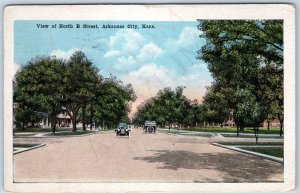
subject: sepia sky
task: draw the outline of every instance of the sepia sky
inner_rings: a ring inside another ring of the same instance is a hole
[[[132,104],[132,113],[135,112],[136,106],[148,98],[155,96],[158,90],[167,87],[185,86],[184,94],[189,98],[201,100],[205,92],[205,86],[211,85],[212,79],[205,62],[196,59],[197,52],[204,44],[206,40],[198,38],[201,33],[197,28],[198,22],[145,22],[123,21],[15,21],[14,36],[14,65],[16,70],[27,63],[32,58],[39,56],[55,56],[58,58],[68,59],[77,49],[83,51],[92,62],[100,69],[100,73],[106,78],[111,74],[115,75],[125,83],[131,83],[137,95],[137,101]],[[124,25],[124,28],[102,28],[103,24],[118,25]],[[83,24],[92,25],[99,25],[97,29],[82,28]],[[67,25],[71,24],[74,28],[59,28],[59,24]],[[142,28],[142,24],[153,25],[156,28]],[[49,25],[49,28],[38,28],[37,24]],[[130,24],[139,26],[139,29],[128,28]],[[76,28],[76,24],[80,24],[81,28]],[[56,28],[50,27],[56,24]]]

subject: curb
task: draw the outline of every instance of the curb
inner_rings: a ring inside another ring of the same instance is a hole
[[[212,143],[212,145],[213,145],[224,148],[231,150],[237,151],[243,153],[250,154],[248,155],[253,155],[259,157],[260,157],[273,161],[283,164],[284,163],[284,159],[283,158],[279,158],[272,156],[260,153],[258,153],[246,150],[240,149],[241,148],[227,146],[216,143]]]
[[[30,148],[28,148],[14,152],[12,153],[15,154],[16,154],[31,150],[42,147],[46,145],[47,144],[43,143],[42,144],[35,146],[34,146]]]

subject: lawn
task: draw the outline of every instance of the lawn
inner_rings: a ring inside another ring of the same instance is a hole
[[[65,136],[72,135],[70,136],[75,135],[82,135],[90,133],[92,133],[95,131],[74,131],[76,132],[70,131],[66,131],[68,132],[64,132],[52,133],[46,135],[49,136]]]
[[[41,144],[28,144],[18,143],[14,143],[13,146],[15,148],[28,148],[33,147]]]
[[[36,135],[36,133],[14,133],[15,138],[17,136],[21,137],[32,136]]]
[[[279,146],[283,146],[284,143],[282,142],[258,142],[257,144],[254,142],[218,142],[219,144],[226,145],[235,146],[246,145],[244,146],[248,145],[246,146],[250,145],[248,146],[255,145],[264,145],[271,146],[273,145],[276,146],[274,145]]]
[[[14,129],[14,133],[27,132],[52,132],[52,129],[50,128],[25,128],[24,132],[21,128],[16,128],[18,129]],[[56,131],[70,131],[73,129],[71,128],[56,128]]]
[[[246,150],[260,153],[269,155],[281,158],[283,158],[283,147],[242,147],[240,148]]]

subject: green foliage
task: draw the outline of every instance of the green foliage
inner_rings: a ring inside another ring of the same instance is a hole
[[[85,124],[88,120],[90,124],[94,123],[107,122],[113,125],[126,117],[130,110],[129,102],[135,100],[136,98],[132,85],[125,85],[115,77],[111,77],[104,80],[99,73],[99,69],[94,66],[84,53],[76,50],[69,60],[63,60],[52,57],[37,57],[32,60],[16,74],[14,85],[14,102],[19,103],[22,109],[16,109],[16,122],[27,123],[29,120],[30,112],[36,111],[45,112],[52,118],[51,120],[53,132],[55,132],[56,116],[63,108],[66,109],[72,120],[73,126],[73,131],[77,130],[76,126],[79,109],[83,126],[83,130],[85,130]]]
[[[65,106],[67,109],[69,115],[72,119],[73,127],[73,131],[76,131],[77,113],[81,107],[84,115],[87,104],[91,101],[96,98],[94,91],[97,85],[102,81],[102,77],[98,75],[99,70],[91,64],[92,63],[83,52],[79,51],[75,51],[66,64],[64,81],[65,80],[64,88],[64,92]],[[82,119],[84,124],[85,118]],[[84,125],[84,131],[85,129],[85,124]]]
[[[261,114],[261,110],[258,103],[256,101],[255,97],[249,90],[245,89],[238,89],[236,92],[236,96],[238,101],[239,101],[237,105],[237,109],[235,117],[236,122],[240,125],[244,127],[245,126],[255,126],[259,125],[260,121]]]
[[[178,87],[173,90],[168,87],[161,90],[159,90],[156,96],[147,100],[143,103],[137,108],[138,110],[134,116],[133,123],[141,125],[147,120],[153,120],[157,122],[160,126],[164,126],[168,125],[170,128],[172,124],[182,125],[184,127],[191,126],[202,119],[201,113],[202,109],[201,108],[196,100],[192,101],[186,98],[183,94],[183,87]]]
[[[203,99],[204,99],[203,104],[203,113],[205,120],[211,123],[213,122],[222,124],[229,116],[229,112],[230,110],[228,105],[228,101],[225,94],[219,91],[220,88],[216,87],[216,85],[212,85],[214,86],[209,87],[207,92]]]
[[[106,125],[111,128],[122,120],[126,119],[128,121],[129,118],[127,116],[130,111],[130,107],[129,102],[136,100],[136,96],[133,89],[131,84],[125,85],[119,80],[116,77],[112,76],[105,79],[102,83],[98,88],[96,92],[97,94],[97,99],[94,104],[94,108],[96,109],[95,115],[95,119],[96,123],[102,126]]]
[[[14,87],[14,102],[16,102],[24,109],[31,111],[37,111],[46,112],[54,119],[56,114],[60,111],[61,106],[63,102],[62,93],[63,93],[63,89],[62,85],[64,84],[64,74],[65,64],[63,60],[58,59],[50,57],[37,57],[32,60],[16,74],[15,78]],[[29,121],[28,117],[29,115],[28,111],[23,114],[19,114],[18,109],[16,113],[16,118],[21,116],[22,122],[24,123]],[[53,128],[55,129],[55,124],[53,124]]]
[[[199,20],[198,29],[203,32],[200,37],[206,39],[206,44],[198,52],[198,59],[208,63],[208,68],[215,80],[212,87],[218,89],[210,89],[205,97],[204,104],[209,102],[213,95],[216,103],[221,105],[212,105],[204,106],[207,119],[209,119],[217,114],[222,115],[220,106],[224,106],[229,109],[233,109],[234,115],[238,124],[256,124],[266,119],[272,120],[276,117],[282,117],[281,121],[283,122],[283,24],[283,20]],[[247,97],[247,100],[241,97]]]

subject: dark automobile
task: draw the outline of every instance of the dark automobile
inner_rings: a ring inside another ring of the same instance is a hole
[[[118,136],[126,136],[130,137],[130,131],[131,131],[127,123],[119,123],[118,127],[119,128],[115,129],[116,134],[116,138]]]
[[[147,133],[156,133],[157,125],[155,121],[145,121],[144,126],[144,131]]]

